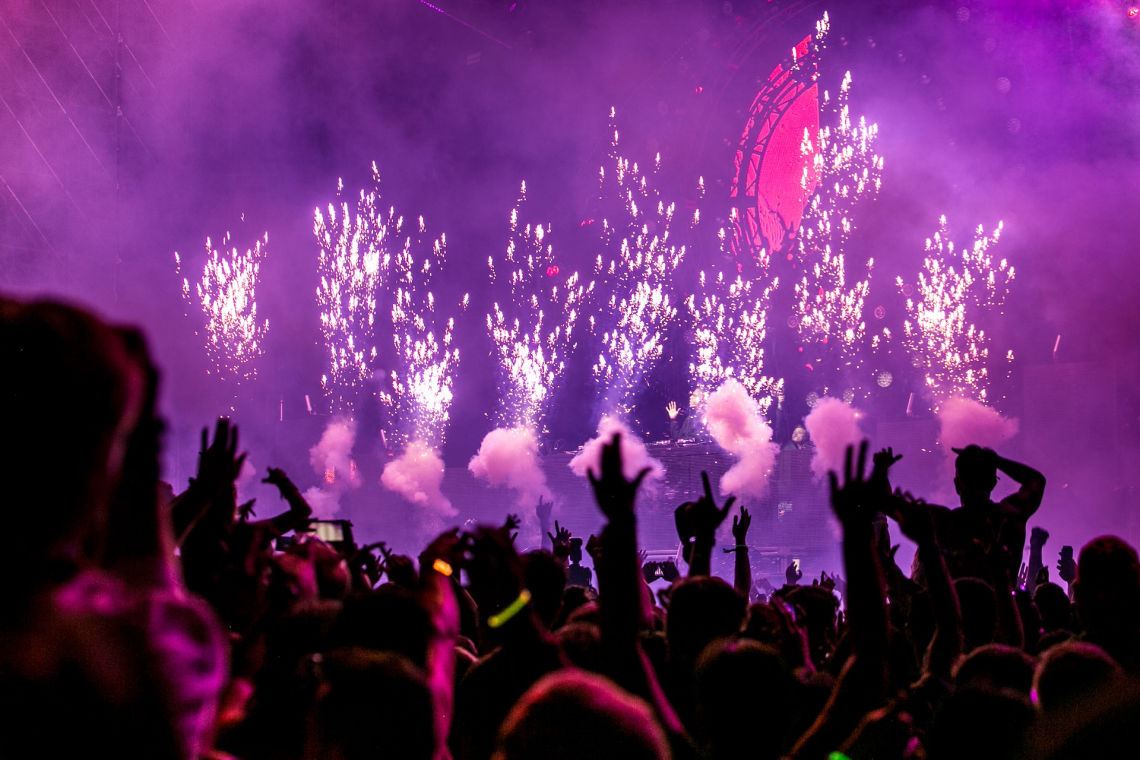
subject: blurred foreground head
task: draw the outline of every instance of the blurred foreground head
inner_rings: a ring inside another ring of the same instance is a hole
[[[54,566],[79,564],[98,549],[108,504],[113,494],[129,439],[152,389],[153,371],[142,338],[135,332],[113,328],[81,309],[51,301],[21,302],[0,298],[0,398],[5,423],[0,435],[0,503],[7,534],[17,539],[6,543],[4,557],[35,577],[50,574]]]
[[[546,676],[529,689],[510,712],[501,729],[497,748],[492,760],[576,760],[580,758],[610,758],[626,760],[666,760],[671,757],[668,743],[650,708],[643,700],[624,691],[606,678],[568,668]]]

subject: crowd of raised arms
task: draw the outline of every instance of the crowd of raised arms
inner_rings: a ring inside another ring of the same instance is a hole
[[[748,562],[749,511],[716,502],[706,476],[701,498],[679,505],[674,515],[685,561],[642,568],[636,538],[636,496],[644,473],[624,473],[618,438],[607,444],[589,483],[605,527],[585,544],[594,572],[581,565],[581,540],[550,520],[550,504],[536,508],[551,548],[520,553],[514,547],[515,517],[500,525],[442,532],[414,558],[302,537],[280,552],[274,539],[308,524],[310,508],[282,470],[267,471],[288,507],[273,519],[256,519],[236,503],[235,480],[244,461],[235,425],[224,419],[203,434],[196,475],[183,490],[161,484],[158,465],[163,425],[156,413],[157,375],[143,336],[62,304],[0,300],[0,399],[6,423],[0,467],[7,539],[0,555],[6,612],[0,623],[0,757],[227,758],[254,760],[401,758],[517,759],[606,758],[1047,758],[1135,756],[1140,697],[1131,676],[1140,665],[1140,566],[1135,549],[1117,537],[1094,538],[1077,555],[1062,550],[1052,583],[1043,550],[1048,534],[1034,527],[1025,569],[1021,569],[1027,521],[1041,503],[1046,481],[1036,470],[973,445],[957,453],[955,484],[962,503],[950,510],[891,489],[888,474],[897,453],[853,447],[842,471],[830,475],[830,499],[842,533],[843,572],[803,584],[792,570],[783,588],[757,588]],[[736,550],[733,583],[710,575],[715,531],[728,518]],[[889,523],[917,545],[913,569],[900,570],[887,537]],[[1016,493],[992,502],[998,471],[1018,485]],[[661,572],[672,584],[655,598],[644,576]]]

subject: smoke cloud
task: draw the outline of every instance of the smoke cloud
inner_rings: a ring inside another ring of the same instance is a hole
[[[994,448],[1013,437],[1019,430],[1018,420],[1004,417],[996,410],[971,399],[957,397],[946,402],[939,413],[940,429],[940,439],[948,454],[952,448],[960,448],[973,444],[986,448]]]
[[[315,473],[327,482],[338,484],[343,482],[354,487],[360,486],[360,479],[352,460],[352,451],[355,443],[356,429],[354,422],[341,419],[335,419],[329,423],[317,444],[309,449],[310,461]]]
[[[332,489],[326,489],[314,486],[306,490],[303,495],[306,501],[312,510],[313,517],[317,519],[330,519],[336,516],[340,511],[339,492]]]
[[[614,434],[621,434],[620,446],[623,473],[627,479],[632,479],[642,470],[648,467],[649,471],[643,483],[650,486],[663,479],[665,472],[662,463],[650,455],[643,442],[629,430],[627,426],[615,417],[603,416],[598,426],[598,435],[584,444],[583,448],[569,463],[570,469],[580,477],[586,477],[587,471],[592,471],[596,476],[600,474],[602,447],[612,441]]]
[[[768,480],[774,466],[779,447],[772,442],[773,430],[762,417],[758,404],[738,381],[729,379],[707,398],[704,422],[716,442],[724,449],[738,458],[738,462],[723,475],[720,481],[720,491],[740,496],[762,496],[768,488]]]
[[[520,507],[532,507],[539,498],[550,500],[552,496],[539,462],[538,441],[535,432],[529,428],[520,426],[511,428],[497,428],[486,434],[477,453],[469,462],[468,469],[477,477],[495,486],[506,486],[517,492],[516,504]]]
[[[805,419],[804,424],[815,447],[811,468],[814,474],[821,478],[830,470],[841,472],[843,467],[846,448],[858,444],[863,436],[858,424],[859,412],[841,399],[830,397],[821,397]]]
[[[441,487],[445,469],[444,463],[437,452],[423,441],[412,441],[401,456],[387,464],[382,471],[381,482],[386,488],[399,494],[417,508],[416,524],[425,527],[425,532],[437,532],[443,529],[447,520],[455,517],[458,513],[449,500],[442,494]]]
[[[332,420],[326,427],[318,443],[309,449],[310,463],[321,484],[307,489],[304,495],[317,519],[329,519],[340,511],[340,496],[346,489],[360,487],[361,481],[352,458],[356,435],[355,422],[338,418]]]

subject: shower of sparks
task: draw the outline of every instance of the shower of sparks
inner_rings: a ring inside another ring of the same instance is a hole
[[[268,233],[243,252],[232,246],[230,233],[226,232],[218,247],[208,237],[205,243],[207,257],[200,279],[192,289],[188,278],[182,278],[182,295],[186,303],[200,308],[205,318],[204,331],[195,331],[205,337],[205,348],[209,364],[208,373],[238,384],[256,377],[255,360],[264,354],[264,341],[269,328],[268,320],[259,319],[257,314],[256,291],[260,276],[260,268],[268,246]],[[181,275],[181,257],[175,252],[176,273]]]
[[[823,97],[823,107],[835,115],[835,125],[821,126],[814,144],[806,130],[801,148],[804,153],[813,155],[812,167],[804,170],[802,185],[807,190],[818,176],[819,187],[805,210],[797,237],[798,258],[806,273],[795,286],[797,327],[802,338],[815,340],[838,350],[840,361],[849,362],[867,333],[863,312],[873,261],[866,262],[866,278],[850,280],[845,252],[846,243],[855,225],[854,209],[861,199],[878,195],[884,160],[873,151],[879,128],[860,117],[857,123],[852,121],[848,103],[852,79],[849,71],[843,78],[838,95],[833,102],[826,91]]]
[[[941,216],[939,230],[926,242],[924,263],[912,296],[906,300],[908,319],[904,322],[903,341],[914,364],[923,375],[925,388],[932,400],[936,411],[949,399],[956,396],[986,402],[989,382],[989,338],[972,320],[976,315],[966,313],[1000,307],[1008,294],[1014,271],[1005,259],[994,260],[990,250],[998,243],[1002,229],[1002,223],[988,236],[981,225],[975,230],[973,246],[957,249],[949,239],[946,218]],[[905,294],[905,284],[900,276],[895,283]],[[1010,363],[1014,356],[1010,350],[1004,358]]]
[[[563,277],[554,261],[549,225],[519,223],[520,210],[526,201],[526,186],[524,181],[517,203],[510,213],[508,245],[499,265],[508,272],[497,271],[494,256],[487,258],[491,285],[506,279],[509,289],[486,316],[486,327],[495,347],[495,355],[501,374],[501,394],[497,422],[502,427],[523,427],[540,431],[553,392],[564,374],[566,356],[576,345],[575,327],[585,299],[593,289],[594,284],[583,285],[577,272]]]
[[[686,304],[693,324],[695,359],[690,364],[690,377],[697,404],[701,403],[728,379],[736,379],[758,403],[761,411],[766,414],[773,400],[783,396],[784,380],[765,376],[763,372],[767,317],[773,291],[779,286],[774,277],[768,286],[761,288],[758,282],[748,281],[738,276],[732,281],[722,273],[707,274],[703,270],[699,276],[699,291],[686,298]]]
[[[814,264],[795,287],[798,318],[797,325],[801,335],[815,337],[824,345],[835,339],[842,357],[850,358],[866,334],[866,323],[862,313],[868,292],[873,260],[867,260],[866,276],[849,284],[844,254],[833,252],[828,245],[821,253],[819,261]]]
[[[373,163],[373,189],[361,192],[352,209],[347,201],[327,205],[327,213],[318,207],[314,212],[314,234],[319,247],[318,267],[319,283],[315,293],[320,316],[320,327],[326,351],[326,368],[321,380],[325,395],[333,412],[351,416],[357,397],[370,378],[376,357],[375,338],[378,287],[392,260],[391,248],[403,229],[403,218],[396,215],[394,208],[383,209],[380,205],[379,174]],[[343,192],[343,181],[338,181],[338,199]]]
[[[606,325],[600,325],[591,318],[591,328],[602,331],[602,347],[592,368],[599,392],[605,399],[606,411],[626,418],[631,409],[642,378],[663,354],[665,329],[678,313],[670,292],[670,282],[685,253],[685,247],[674,244],[670,232],[676,210],[675,203],[666,204],[637,164],[619,154],[619,135],[610,109],[612,135],[609,173],[604,165],[599,171],[601,201],[620,202],[621,208],[615,214],[616,223],[603,218],[600,243],[606,253],[598,253],[594,271],[602,296],[598,299]],[[653,175],[660,169],[659,153],[655,158]],[[690,223],[695,226],[700,220],[695,213]]]
[[[460,358],[459,349],[452,344],[456,318],[437,314],[435,297],[430,288],[432,275],[440,269],[445,260],[446,240],[444,235],[428,242],[423,217],[419,217],[416,234],[405,237],[401,250],[380,264],[382,269],[391,273],[382,283],[393,300],[390,311],[392,344],[395,350],[394,368],[389,372],[390,388],[380,392],[380,399],[388,414],[388,425],[401,447],[417,441],[437,449],[443,445],[453,396],[454,377]],[[468,296],[464,294],[461,306],[467,307]]]

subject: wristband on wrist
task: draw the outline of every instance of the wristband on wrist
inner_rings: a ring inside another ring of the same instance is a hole
[[[444,576],[449,577],[453,575],[453,568],[449,563],[441,558],[436,558],[432,565],[432,569]]]
[[[524,609],[531,599],[531,594],[528,589],[523,589],[515,600],[500,612],[488,618],[488,626],[493,629],[500,628]]]

